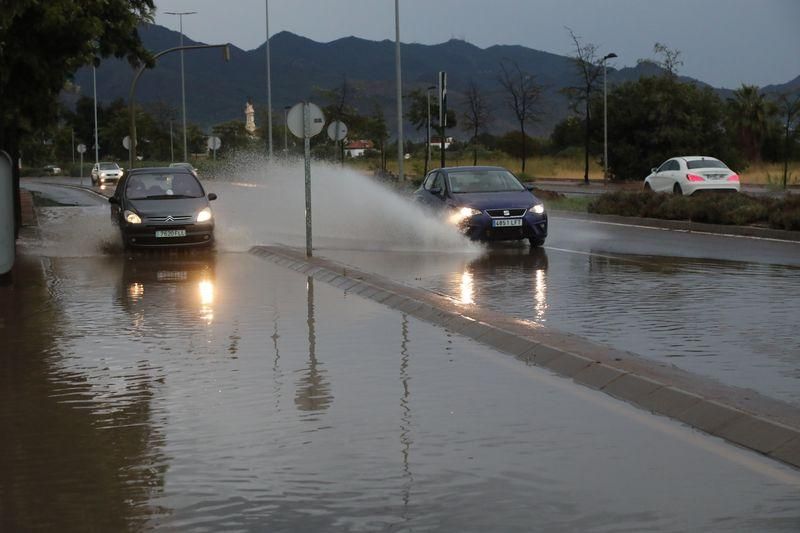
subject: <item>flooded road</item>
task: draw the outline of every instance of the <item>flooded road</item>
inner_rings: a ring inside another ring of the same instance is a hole
[[[4,346],[0,376],[0,420],[6,437],[0,441],[0,530],[54,530],[313,531],[577,531],[796,531],[800,525],[800,473],[559,378],[461,337],[244,253],[221,253],[128,257],[113,254],[25,259],[14,288],[0,288],[0,346]]]

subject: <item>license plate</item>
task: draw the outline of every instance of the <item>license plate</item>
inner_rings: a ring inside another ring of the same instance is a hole
[[[155,233],[156,238],[186,237],[186,230],[182,229],[180,230],[157,230]]]
[[[516,218],[518,219],[503,219],[493,220],[493,227],[515,227],[522,226],[522,219]]]

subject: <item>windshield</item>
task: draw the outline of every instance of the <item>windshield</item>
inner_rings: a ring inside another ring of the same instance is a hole
[[[695,160],[687,161],[687,168],[690,169],[715,168],[727,169],[728,167],[722,162],[718,160],[714,159],[704,159],[702,160]]]
[[[203,189],[195,177],[190,174],[181,173],[173,174],[134,174],[129,177],[126,187],[126,195],[130,200],[153,198],[199,198],[204,196]]]
[[[507,191],[521,191],[526,189],[513,174],[505,170],[460,170],[448,172],[448,176],[451,192],[456,193],[502,192]]]
[[[119,166],[115,163],[99,163],[98,168],[101,170],[115,170],[119,169]]]

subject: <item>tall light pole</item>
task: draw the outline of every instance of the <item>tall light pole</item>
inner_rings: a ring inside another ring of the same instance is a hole
[[[607,69],[606,65],[608,59],[612,59],[618,57],[613,51],[602,58],[604,78],[603,79],[604,107],[604,157],[603,161],[604,165],[604,183],[608,178],[608,153],[607,124],[608,120],[607,115]]]
[[[95,155],[95,164],[97,165],[99,162],[99,150],[98,127],[97,98],[96,79],[96,68],[93,64],[93,86],[94,108],[94,133]]]
[[[266,6],[266,67],[267,89],[267,115],[268,155],[270,162],[273,157],[272,119],[271,90],[271,77],[270,54],[269,12],[269,0],[265,0]]]
[[[186,116],[185,89],[184,60],[184,54],[181,48],[180,59],[181,57],[181,84],[182,106],[183,141],[183,161],[188,162],[188,148],[187,139]],[[183,48],[183,38],[182,17],[185,15],[190,15],[198,13],[194,11],[190,11],[188,12],[165,12],[165,14],[175,15],[179,16],[180,36],[180,47]]]
[[[404,157],[403,126],[402,95],[401,60],[400,39],[399,10],[399,0],[395,0],[396,45],[395,49],[396,69],[396,88],[397,110],[397,123],[398,165],[398,181],[404,181],[404,167],[403,169]]]

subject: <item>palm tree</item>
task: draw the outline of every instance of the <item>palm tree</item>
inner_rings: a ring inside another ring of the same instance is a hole
[[[761,94],[757,86],[743,84],[741,88],[735,91],[733,98],[728,98],[728,115],[733,131],[737,137],[740,148],[750,161],[760,161],[762,141],[767,132],[770,119],[775,112],[774,105]]]

